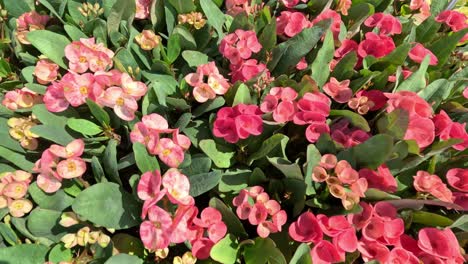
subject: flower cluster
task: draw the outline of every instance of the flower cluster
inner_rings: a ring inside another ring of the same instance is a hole
[[[445,111],[441,110],[440,113],[435,115],[432,120],[433,120],[435,128],[435,136],[438,136],[441,140],[458,139],[462,142],[453,146],[454,149],[462,151],[468,148],[468,133],[466,130],[466,123],[460,123],[452,121]]]
[[[95,244],[100,244],[98,245],[105,249],[110,242],[110,237],[101,231],[97,230],[95,231],[91,231],[90,227],[86,226],[80,229],[75,233],[71,233],[67,234],[60,239],[64,244],[64,248],[72,248],[76,246],[85,246]]]
[[[407,140],[415,140],[421,149],[427,147],[434,141],[435,135],[435,129],[433,121],[431,120],[433,111],[431,105],[423,99],[413,92],[407,91],[403,91],[395,93],[385,93],[385,96],[388,98],[386,111],[390,113],[397,109],[401,109],[407,112],[409,116],[409,123],[404,139]]]
[[[330,132],[330,128],[326,122],[326,119],[330,113],[331,101],[327,96],[323,94],[318,92],[312,93],[306,93],[302,98],[298,100],[297,104],[298,110],[293,119],[293,122],[298,125],[308,125],[305,133],[306,137],[309,142],[314,143],[317,141],[321,134],[328,133]]]
[[[177,168],[184,159],[184,151],[190,148],[191,142],[188,137],[179,133],[179,129],[170,129],[167,120],[159,114],[154,113],[143,117],[141,122],[136,123],[130,135],[132,142],[138,142],[146,146],[149,153],[156,155],[168,166],[172,168]],[[160,138],[164,134],[172,134],[172,138]]]
[[[338,161],[336,156],[332,154],[325,154],[321,159],[319,165],[314,168],[311,176],[313,181],[321,183],[322,182],[326,182],[330,193],[335,197],[341,199],[344,208],[349,210],[359,203],[360,198],[365,197],[365,193],[368,187],[368,183],[366,178],[360,178],[358,172],[352,168],[350,164],[345,160]]]
[[[88,73],[80,74],[72,72],[65,74],[59,82],[54,82],[48,87],[43,99],[48,110],[52,112],[61,112],[67,109],[70,105],[76,107],[85,104],[87,99],[92,100],[103,106],[113,108],[117,116],[128,121],[135,119],[135,112],[138,108],[137,101],[146,93],[147,89],[146,85],[141,82],[135,81],[126,73],[122,73],[117,70],[112,70],[108,72],[101,71],[94,73]]]
[[[25,87],[21,89],[17,89],[10,91],[8,91],[5,95],[2,101],[2,105],[6,107],[11,110],[24,109],[30,108],[36,104],[40,103],[42,100],[42,96],[41,96]]]
[[[39,174],[37,177],[37,184],[45,193],[55,193],[62,185],[63,179],[70,179],[82,177],[86,170],[86,163],[81,157],[84,151],[84,143],[82,139],[76,139],[69,143],[68,145],[64,146],[53,144],[43,152],[40,159],[36,161],[33,171]]]
[[[49,60],[45,59],[42,59],[37,62],[35,69],[34,67],[34,75],[36,76],[38,83],[43,84],[47,84],[57,79],[58,75],[59,66]]]
[[[191,86],[194,87],[193,91],[193,95],[196,101],[201,103],[205,102],[210,99],[214,99],[218,95],[223,95],[227,92],[230,87],[230,85],[226,79],[220,74],[214,62],[210,62],[210,63],[199,65],[197,69],[196,73],[192,73],[188,74],[185,78],[186,82]]]
[[[258,136],[262,133],[263,127],[262,112],[258,106],[252,105],[239,104],[233,107],[224,107],[219,110],[213,125],[213,135],[217,137],[221,137],[228,142],[235,143],[241,139],[245,139],[252,135]]]
[[[285,123],[293,120],[296,112],[296,104],[295,100],[298,96],[297,92],[293,89],[289,87],[273,87],[265,98],[260,106],[261,111],[265,113],[272,113],[273,121],[280,123]]]
[[[257,232],[260,237],[266,238],[272,233],[281,232],[282,226],[286,223],[287,219],[286,211],[281,210],[281,205],[275,200],[270,199],[269,195],[264,190],[261,186],[254,186],[247,190],[243,189],[232,201],[234,206],[237,207],[236,212],[238,217],[242,220],[248,220],[251,225],[257,225]]]
[[[26,118],[16,118],[14,117],[9,119],[7,123],[10,128],[9,133],[11,137],[19,141],[22,147],[29,150],[33,150],[37,149],[38,145],[38,141],[37,139],[39,136],[31,132],[30,129],[35,126],[37,121],[31,116]]]
[[[141,49],[146,50],[152,50],[157,47],[158,47],[161,41],[161,37],[155,34],[154,31],[150,30],[143,30],[142,33],[138,34],[135,38],[135,40],[139,45]]]
[[[10,214],[14,217],[22,217],[33,209],[33,205],[31,201],[25,198],[27,194],[28,188],[32,179],[32,175],[30,173],[20,170],[12,172],[7,172],[0,174],[0,209],[7,208]]]
[[[230,61],[230,68],[232,72],[232,82],[241,81],[248,81],[262,72],[266,71],[266,65],[260,63],[256,60],[251,58],[254,53],[258,53],[262,48],[261,44],[260,44],[254,31],[246,31],[239,29],[233,33],[226,35],[222,40],[219,47],[219,52]]]
[[[227,229],[226,225],[222,222],[221,215],[215,208],[205,208],[201,213],[201,218],[196,218],[198,210],[194,205],[194,198],[189,194],[190,184],[188,178],[178,170],[171,168],[161,178],[160,171],[148,172],[143,174],[138,185],[138,197],[144,201],[142,216],[144,220],[140,227],[140,234],[145,247],[151,250],[166,249],[170,243],[181,243],[188,240],[192,245],[192,252],[197,258],[204,259],[209,257],[209,253],[213,245],[225,236]],[[173,215],[169,211],[168,202],[178,206]],[[163,207],[157,205],[161,200]],[[206,230],[208,237],[204,236]]]
[[[32,31],[36,30],[40,30],[44,29],[50,19],[49,15],[42,15],[34,11],[33,11],[22,14],[16,21],[17,26],[16,31],[16,36],[19,42],[27,45],[31,44],[27,38],[27,34]]]

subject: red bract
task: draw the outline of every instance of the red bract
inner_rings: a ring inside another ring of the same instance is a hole
[[[464,263],[464,259],[460,252],[458,243],[456,238],[453,232],[448,228],[441,230],[434,228],[424,228],[419,231],[418,239],[419,237],[418,244],[419,248],[430,255],[440,258],[448,263]]]
[[[296,104],[295,100],[298,94],[295,90],[289,87],[273,87],[268,95],[264,99],[263,103],[260,105],[260,109],[265,113],[272,112],[274,120],[279,123],[285,123],[293,120],[294,116],[296,112]]]
[[[429,50],[425,48],[422,44],[418,43],[410,50],[410,51],[408,55],[414,62],[421,63],[424,59],[425,57],[429,56],[430,58],[429,65],[436,65],[438,64],[438,60],[436,56]]]
[[[383,13],[375,13],[375,14],[371,16],[364,21],[364,24],[369,27],[375,27],[379,29],[379,33],[382,34],[387,35],[391,35],[400,34],[402,30],[402,26],[400,21],[396,18],[391,15]]]
[[[324,20],[331,19],[331,30],[333,33],[335,39],[338,39],[338,34],[340,33],[341,23],[342,22],[341,17],[336,11],[330,9],[326,9],[315,18],[312,21],[312,25],[316,25],[319,22]]]
[[[314,246],[312,250],[311,249],[311,254],[312,260],[314,264],[319,264],[338,263],[344,261],[344,255],[341,251],[340,253],[337,248],[331,243],[325,240],[322,240]]]
[[[350,81],[346,80],[339,82],[336,78],[332,77],[330,80],[330,82],[326,83],[323,87],[323,91],[337,102],[341,103],[345,103],[349,101],[352,97],[353,93],[351,89],[349,87]]]
[[[288,37],[292,37],[300,33],[303,29],[311,26],[310,22],[303,13],[299,12],[282,11],[280,16],[276,18],[277,26],[276,31],[278,35],[285,35]]]
[[[314,214],[310,212],[305,212],[299,216],[297,220],[290,225],[289,230],[289,234],[293,240],[300,242],[304,242],[308,243],[309,242],[318,243],[323,240],[323,233],[318,221]]]
[[[372,32],[365,33],[365,40],[361,41],[358,48],[358,53],[361,58],[364,58],[369,55],[378,58],[384,57],[390,53],[395,49],[395,45],[392,38],[384,35],[378,35]]]
[[[342,119],[331,126],[331,136],[333,140],[341,144],[346,148],[350,148],[363,142],[370,138],[370,134],[360,129],[356,128],[350,128],[350,122],[346,119]]]
[[[269,76],[269,72],[265,64],[261,63],[254,59],[250,59],[245,61],[244,61],[239,64],[232,64],[230,65],[231,73],[231,79],[233,83],[239,81],[243,82],[248,81],[260,74],[264,72],[268,76]]]
[[[245,139],[252,135],[260,135],[263,130],[263,122],[261,116],[262,113],[257,105],[252,105],[240,104],[233,107],[224,107],[219,110],[215,121],[213,125],[213,134],[217,137],[223,137],[227,141],[231,143],[236,143],[240,139]]]
[[[231,64],[238,65],[242,63],[242,61],[251,58],[252,54],[260,51],[262,47],[258,41],[257,37],[254,31],[246,31],[239,29],[233,33],[226,35],[221,42],[219,48],[220,53],[229,60]]]
[[[455,32],[459,31],[467,27],[468,27],[468,23],[466,22],[467,18],[466,18],[465,14],[456,11],[450,10],[446,10],[442,12],[434,19],[438,22],[443,23],[447,25]]]
[[[429,193],[435,197],[443,201],[448,202],[452,202],[452,193],[437,175],[432,175],[427,172],[423,171],[418,171],[415,177],[414,175],[414,180],[413,184],[415,189],[420,192]]]
[[[463,124],[456,122],[452,121],[445,111],[441,110],[439,114],[438,114],[433,117],[433,121],[435,126],[435,135],[440,137],[440,139],[444,140],[455,139],[459,139],[461,142],[453,146],[454,149],[459,150],[465,150],[468,146],[468,134],[465,128],[467,124]]]
[[[380,165],[376,172],[367,168],[362,168],[364,169],[359,170],[359,176],[366,179],[370,188],[373,188],[392,193],[392,192],[396,192],[397,188],[397,184],[396,180],[389,170],[386,165]]]
[[[460,191],[464,192],[468,192],[468,169],[455,168],[449,170],[446,175],[447,180],[450,186]]]

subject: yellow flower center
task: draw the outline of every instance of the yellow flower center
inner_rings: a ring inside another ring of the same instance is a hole
[[[87,87],[83,86],[81,88],[80,86],[80,90],[79,88],[81,94],[83,95],[87,95],[88,93]]]
[[[24,206],[23,203],[19,202],[15,202],[17,203],[14,203],[13,207],[15,208],[13,209],[19,210],[23,209]]]
[[[164,149],[162,152],[163,155],[166,156],[170,155],[171,154],[171,150],[169,149]]]
[[[67,163],[67,169],[70,171],[74,171],[76,170],[76,166],[75,163],[70,161],[70,162]]]
[[[79,57],[79,62],[82,63],[88,62],[87,61],[86,57],[82,56]]]
[[[116,101],[116,105],[119,106],[123,106],[125,101],[124,100],[122,97],[118,98]]]
[[[14,188],[14,192],[19,194],[22,193],[23,189],[23,187],[19,185]]]

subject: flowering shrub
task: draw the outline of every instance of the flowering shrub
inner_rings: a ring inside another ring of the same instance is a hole
[[[0,0],[0,187],[0,263],[217,263],[277,264],[317,263],[466,263],[468,199],[468,71],[466,67],[468,35],[468,5],[462,0],[275,0],[269,1],[225,0]]]

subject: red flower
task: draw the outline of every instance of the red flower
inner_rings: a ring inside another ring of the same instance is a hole
[[[381,34],[388,35],[400,34],[402,30],[402,26],[400,21],[398,19],[391,15],[382,13],[375,13],[375,14],[371,16],[365,20],[364,24],[369,27],[375,27],[379,29],[379,33]]]
[[[358,53],[360,57],[364,58],[369,55],[379,58],[383,57],[389,54],[395,49],[395,45],[392,38],[388,37],[384,35],[378,35],[372,32],[369,32],[365,34],[366,39],[362,41],[359,45],[358,49]]]
[[[289,230],[289,234],[293,240],[300,242],[307,242],[305,243],[312,242],[317,243],[323,240],[323,233],[320,226],[318,221],[314,214],[310,212],[306,212],[299,216],[297,220],[290,225]]]
[[[409,56],[414,62],[421,63],[428,54],[430,57],[429,65],[436,65],[438,64],[438,60],[436,56],[429,50],[425,48],[422,44],[418,43],[410,50],[409,55]]]

